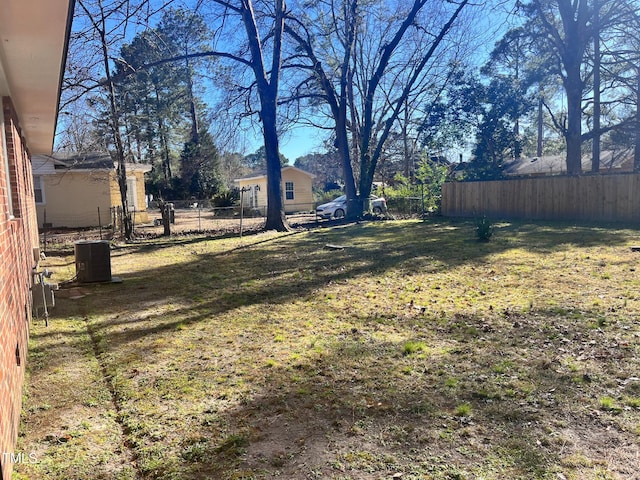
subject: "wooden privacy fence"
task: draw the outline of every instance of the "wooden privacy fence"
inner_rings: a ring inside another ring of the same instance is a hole
[[[482,216],[510,219],[527,219],[601,221],[640,222],[640,174],[630,173],[611,175],[555,176],[472,182],[448,182],[443,185],[442,194],[442,214],[446,216]]]

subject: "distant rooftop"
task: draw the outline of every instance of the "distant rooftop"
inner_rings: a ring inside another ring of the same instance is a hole
[[[115,162],[108,153],[92,152],[94,153],[80,154],[56,154],[51,156],[55,163],[55,168],[83,169],[108,169],[110,170],[115,168]]]
[[[531,157],[525,157],[515,160],[507,165],[504,171],[506,175],[513,176],[536,175],[556,175],[566,173],[566,155],[547,155],[549,156]],[[613,172],[633,171],[633,149],[629,148],[625,149],[603,151],[600,158],[600,173]],[[583,172],[590,172],[592,163],[591,155],[587,154],[582,157],[582,168]]]

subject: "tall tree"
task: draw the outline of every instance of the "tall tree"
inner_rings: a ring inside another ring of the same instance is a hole
[[[152,161],[156,160],[155,151],[162,160],[162,173],[159,184],[154,189],[164,196],[170,195],[176,198],[183,196],[207,196],[211,188],[200,188],[204,183],[193,179],[199,172],[207,170],[211,176],[216,170],[217,153],[211,153],[211,137],[204,127],[208,125],[206,108],[199,98],[204,92],[201,79],[213,69],[213,57],[191,57],[208,49],[212,36],[202,16],[197,13],[180,9],[168,9],[163,14],[157,26],[139,33],[131,42],[122,47],[117,75],[122,76],[123,109],[128,113],[127,126],[132,128],[138,155],[142,155],[141,142],[146,140],[148,156]],[[180,182],[174,181],[172,162],[180,150]],[[206,136],[207,144],[201,145],[202,134]],[[170,58],[176,61],[166,63],[161,60]],[[153,67],[143,68],[147,64],[156,62]],[[144,126],[145,134],[141,131]]]
[[[199,144],[199,116],[195,90],[196,62],[202,62],[203,58],[192,58],[190,54],[207,51],[212,38],[212,34],[203,17],[199,13],[180,9],[169,9],[163,16],[157,28],[158,41],[162,43],[162,56],[166,58],[183,56],[182,67],[178,69],[180,77],[184,83],[189,119],[191,124],[189,141],[195,144]],[[212,66],[206,65],[209,70]]]
[[[210,3],[198,3],[198,7],[216,5],[220,8],[207,13],[207,20],[218,26],[213,41],[213,48],[203,52],[197,52],[151,61],[137,68],[127,65],[118,76],[119,81],[141,70],[149,70],[160,65],[206,57],[220,58],[229,60],[251,72],[253,81],[249,87],[241,90],[251,93],[255,92],[259,105],[257,111],[262,127],[267,163],[267,190],[268,204],[265,228],[285,231],[289,229],[284,212],[279,154],[278,121],[277,115],[279,85],[282,62],[283,34],[286,14],[285,0],[274,0],[273,4],[266,0],[260,3],[260,9],[255,10],[253,0],[214,0]],[[224,44],[227,50],[215,50],[217,43]],[[244,40],[239,37],[239,31],[244,31]],[[257,112],[250,109],[249,114]],[[248,98],[247,105],[252,102]]]
[[[601,116],[601,62],[600,39],[600,23],[599,19],[600,15],[599,0],[594,0],[594,16],[593,61],[593,128],[594,134],[592,142],[592,172],[597,173],[600,168],[601,142],[600,126]]]
[[[501,177],[503,169],[506,165],[519,157],[522,150],[522,137],[520,133],[520,121],[527,112],[531,110],[534,104],[526,94],[526,89],[520,84],[505,76],[495,76],[486,84],[479,82],[471,83],[464,93],[469,96],[468,103],[465,108],[478,119],[476,131],[476,141],[472,151],[472,158],[466,177],[474,179],[495,179]]]
[[[349,216],[357,216],[367,209],[375,172],[386,143],[409,101],[415,101],[438,72],[436,59],[443,60],[435,54],[468,2],[440,2],[436,0],[414,0],[407,2],[361,2],[357,0],[344,0],[339,2],[318,2],[303,15],[297,16],[295,24],[289,23],[287,29],[306,58],[297,65],[309,73],[309,80],[305,79],[300,84],[309,85],[312,79],[317,97],[324,101],[333,120],[336,144],[342,162]],[[358,187],[351,160],[357,161]],[[423,13],[428,4],[431,8],[428,15]]]
[[[536,42],[531,39],[527,30],[521,26],[508,31],[496,44],[490,54],[487,63],[479,70],[485,80],[470,83],[465,96],[469,97],[467,109],[475,113],[479,119],[469,176],[475,178],[499,178],[502,174],[502,169],[510,162],[520,157],[525,143],[523,133],[526,129],[526,119],[533,110],[537,100],[541,101],[548,74],[549,59],[536,51]],[[541,107],[537,119],[538,126],[542,128]],[[542,133],[538,131],[538,139],[542,140]],[[538,147],[542,152],[542,143]]]
[[[464,149],[468,147],[468,138],[472,137],[482,116],[483,108],[487,104],[486,91],[473,70],[467,64],[453,64],[450,69],[445,84],[439,87],[432,100],[426,103],[423,107],[424,115],[420,120],[419,130],[420,140],[430,156],[435,155],[443,155],[448,151],[455,148]]]
[[[265,150],[267,173],[267,216],[265,226],[267,230],[287,231],[289,228],[284,211],[278,128],[278,101],[283,49],[283,36],[287,14],[284,0],[265,1],[260,3],[261,7],[257,14],[253,0],[212,0],[223,9],[216,18],[221,24],[218,34],[228,33],[227,43],[232,38],[240,40],[237,34],[239,26],[244,32],[244,39],[241,43],[242,47],[235,51],[228,50],[208,53],[232,61],[251,70],[259,105],[258,110]],[[225,27],[233,29],[226,32]],[[239,21],[239,25],[233,21]]]
[[[294,26],[286,24],[286,31],[292,36],[306,56],[308,63],[303,64],[303,68],[308,69],[310,78],[305,78],[301,85],[316,92],[314,100],[322,99],[328,105],[334,124],[335,146],[341,161],[349,214],[357,214],[355,202],[357,198],[356,182],[353,171],[351,149],[349,138],[349,100],[353,98],[353,75],[352,60],[358,20],[358,0],[345,0],[341,2],[318,2],[316,16],[308,15],[299,19]],[[329,50],[328,55],[321,55],[322,48]],[[323,18],[331,18],[339,21],[327,22]]]
[[[190,197],[205,198],[217,193],[221,185],[218,170],[218,154],[207,127],[208,123],[203,114],[206,110],[198,98],[196,80],[198,76],[198,68],[204,61],[205,74],[214,70],[211,61],[215,57],[192,57],[192,54],[207,51],[213,36],[204,19],[199,13],[180,9],[169,9],[163,16],[156,29],[158,38],[162,45],[162,54],[163,58],[178,57],[183,59],[170,65],[177,70],[177,76],[182,85],[184,96],[181,103],[185,106],[185,119],[189,126],[189,133],[180,156],[181,162],[181,177],[184,193]]]
[[[542,38],[554,53],[557,60],[557,73],[561,76],[566,95],[567,107],[567,123],[561,127],[566,140],[567,156],[566,161],[568,174],[576,174],[581,173],[582,115],[582,98],[585,87],[585,80],[582,74],[582,67],[587,49],[591,42],[594,32],[592,21],[593,17],[593,10],[589,0],[534,0],[530,5],[530,13],[539,24],[544,35]]]
[[[619,140],[626,139],[626,143],[633,148],[634,166],[634,171],[640,172],[640,6],[635,2],[627,2],[624,9],[619,12],[624,21],[614,24],[610,30],[602,34],[602,47],[600,64],[602,72],[603,84],[609,85],[610,94],[604,103],[609,111],[613,102],[617,104],[620,117],[626,119],[614,135]]]
[[[121,59],[117,65],[117,75],[123,76],[123,72],[135,71],[135,73],[122,78],[122,108],[127,117],[128,123],[137,125],[135,141],[136,151],[141,161],[145,160],[153,164],[157,193],[168,192],[174,175],[173,152],[179,140],[176,132],[182,128],[184,108],[184,86],[177,69],[169,64],[162,64],[147,70],[138,68],[148,62],[160,60],[165,56],[165,42],[160,40],[157,30],[149,29],[140,33],[129,43],[122,46],[120,51]],[[160,165],[156,164],[160,158]]]
[[[593,0],[532,0],[525,10],[529,18],[525,28],[539,42],[540,50],[551,56],[555,61],[554,73],[561,78],[566,98],[566,119],[559,120],[557,115],[553,116],[555,125],[561,130],[566,142],[566,155],[567,173],[578,174],[582,172],[581,159],[583,141],[603,133],[606,129],[598,125],[597,129],[585,134],[582,129],[584,120],[585,96],[590,93],[591,81],[594,72],[593,65],[588,62],[595,37],[625,20],[627,0],[599,0],[597,22]]]
[[[99,85],[103,86],[108,107],[108,129],[112,139],[114,148],[113,154],[117,165],[116,172],[120,193],[120,197],[123,213],[123,227],[125,239],[129,241],[134,239],[133,220],[129,208],[127,194],[127,180],[125,150],[122,135],[122,118],[118,103],[116,82],[112,74],[113,66],[111,62],[117,42],[128,24],[140,10],[144,2],[135,4],[126,0],[115,2],[107,0],[78,0],[79,11],[87,27],[72,37],[72,41],[80,43],[79,47],[76,43],[74,51],[84,45],[86,51],[91,50],[95,57],[87,62],[99,69],[90,73],[101,72],[102,76]],[[90,86],[84,85],[85,89],[81,94],[96,88],[95,79],[94,84]],[[91,82],[90,78],[84,77],[81,82]]]

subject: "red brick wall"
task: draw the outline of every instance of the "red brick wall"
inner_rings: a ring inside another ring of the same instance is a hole
[[[27,349],[28,332],[31,312],[30,287],[32,283],[32,270],[36,265],[32,249],[38,246],[37,220],[33,192],[31,163],[10,98],[5,97],[1,100],[7,151],[0,153],[0,461],[2,465],[2,480],[10,479],[12,467],[9,454],[13,453],[18,432]],[[13,202],[13,212],[9,206],[9,191]]]

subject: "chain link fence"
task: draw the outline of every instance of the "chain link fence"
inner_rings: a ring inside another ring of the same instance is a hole
[[[266,206],[251,207],[229,206],[217,206],[209,200],[182,200],[166,202],[169,208],[169,230],[171,234],[210,233],[214,235],[238,235],[242,232],[258,231],[264,227],[266,215]],[[113,206],[106,215],[102,214],[99,222],[96,214],[96,226],[85,228],[57,228],[47,225],[41,229],[41,240],[45,253],[48,245],[73,241],[99,239],[109,240],[123,237],[122,208]],[[137,222],[138,212],[133,212],[134,227],[137,237],[150,238],[161,236],[165,233],[160,202],[152,202],[146,210],[148,222]],[[389,218],[419,218],[424,215],[422,199],[418,197],[397,197],[387,200],[387,210],[382,216]],[[317,202],[312,210],[296,211],[296,205],[286,205],[293,213],[286,213],[289,224],[294,227],[310,227],[334,221],[320,218],[315,214],[315,209],[321,202]],[[299,205],[308,209],[309,204]]]

